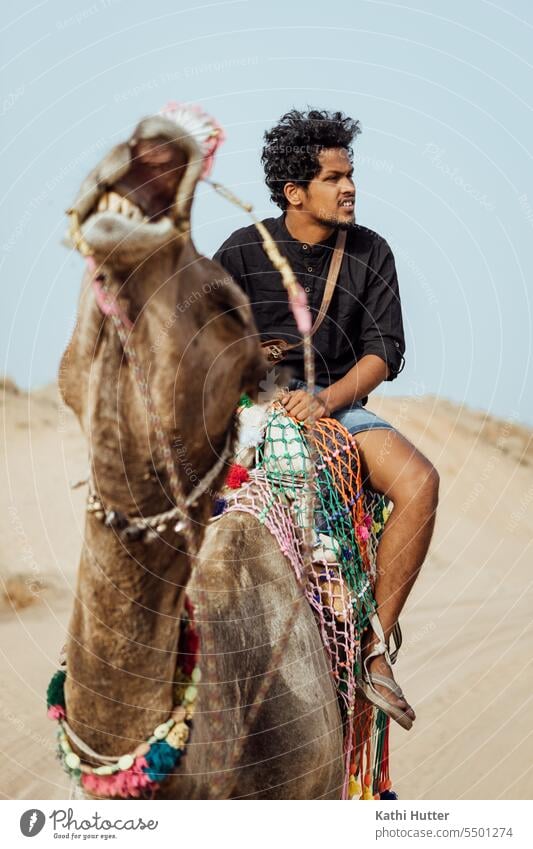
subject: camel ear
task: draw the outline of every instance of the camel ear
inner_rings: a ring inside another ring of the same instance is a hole
[[[196,185],[201,177],[204,166],[204,156],[199,145],[187,129],[174,121],[162,115],[155,115],[142,120],[137,126],[132,137],[130,144],[146,139],[158,137],[165,138],[179,146],[185,155],[187,163],[184,173],[179,183],[174,204],[173,217],[179,229],[189,229],[190,214]]]

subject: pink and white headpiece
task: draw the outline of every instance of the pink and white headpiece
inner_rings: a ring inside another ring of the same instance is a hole
[[[222,128],[214,118],[203,111],[199,105],[170,101],[160,110],[159,114],[172,120],[186,132],[194,138],[204,155],[203,166],[201,176],[203,178],[209,175],[212,169],[216,152],[218,148],[225,139],[225,134]]]

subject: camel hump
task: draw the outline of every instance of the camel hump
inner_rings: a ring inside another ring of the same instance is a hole
[[[292,569],[280,549],[276,539],[257,517],[244,511],[229,511],[209,525],[199,555],[198,563],[194,571],[191,586],[195,593],[203,591],[211,592],[223,590],[233,592],[239,592],[267,584],[273,581],[294,583],[294,593],[296,588]]]

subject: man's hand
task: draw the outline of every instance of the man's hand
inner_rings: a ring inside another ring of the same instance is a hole
[[[286,412],[300,421],[306,421],[311,424],[320,418],[329,416],[330,412],[323,398],[314,395],[304,390],[296,390],[290,392],[281,398],[281,402],[285,408]]]

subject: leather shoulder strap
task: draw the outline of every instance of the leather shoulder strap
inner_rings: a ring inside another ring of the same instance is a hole
[[[333,253],[327,278],[323,296],[319,311],[311,329],[311,337],[315,334],[326,316],[338,278],[343,258],[347,235],[345,230],[339,229],[335,246]],[[303,339],[299,342],[285,346],[285,350],[289,350],[303,345]]]
[[[339,229],[327,278],[323,296],[319,311],[311,329],[311,335],[313,336],[319,328],[325,317],[330,304],[340,271],[347,237],[346,230]],[[273,346],[277,349],[277,354],[271,357],[272,361],[282,359],[285,353],[298,347],[303,345],[303,340],[293,344],[287,344],[284,339],[275,339],[273,340],[268,340],[262,343],[263,347],[267,349]]]
[[[327,278],[322,301],[319,311],[311,330],[312,336],[317,331],[324,319],[330,304],[338,278],[343,258],[347,235],[345,230],[339,230]]]

